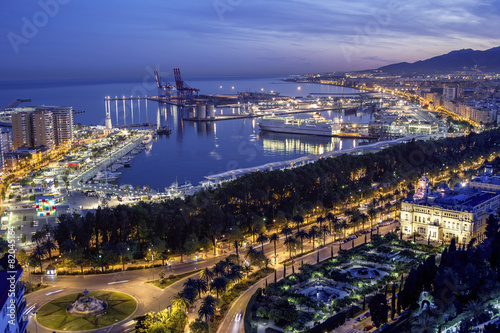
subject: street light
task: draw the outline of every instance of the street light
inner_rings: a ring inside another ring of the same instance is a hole
[[[149,251],[151,252],[152,264],[152,269],[153,281],[154,283],[154,255],[152,250],[151,249],[150,247]]]
[[[158,303],[158,312],[160,312],[160,302],[158,298],[154,296],[151,297],[155,299],[156,299]]]
[[[34,316],[33,319],[34,317],[36,329],[36,333],[37,333],[37,329],[38,327],[37,323],[36,316],[38,312],[33,312]]]

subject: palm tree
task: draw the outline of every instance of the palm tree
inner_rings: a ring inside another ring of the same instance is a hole
[[[360,217],[362,221],[362,229],[365,230],[365,223],[367,218],[368,220],[368,215],[364,213],[363,213],[359,215],[361,216]]]
[[[277,242],[279,239],[279,235],[277,233],[273,233],[269,238],[270,241],[274,242],[274,249],[275,263],[276,261],[276,252]]]
[[[238,257],[239,259],[239,248],[241,244],[241,241],[237,240],[234,240],[233,245],[233,246],[235,249],[236,250],[236,254]]]
[[[73,251],[76,250],[76,246],[75,242],[71,239],[66,239],[60,244],[59,245],[59,251],[61,254],[64,253],[68,253]]]
[[[311,240],[312,238],[313,250],[314,252],[315,246],[315,239],[320,233],[320,228],[319,230],[318,226],[313,226],[309,231],[308,236]]]
[[[49,256],[50,263],[52,264],[51,257],[51,252],[52,250],[56,250],[57,248],[55,244],[51,238],[49,236],[42,244],[42,245],[47,252]]]
[[[309,236],[307,232],[303,230],[300,230],[296,232],[296,238],[300,239],[300,243],[302,254],[303,252],[303,240],[308,238]]]
[[[126,244],[124,242],[120,242],[116,244],[115,249],[116,253],[120,256],[122,264],[122,270],[125,271],[124,264],[125,257],[128,252],[128,248]]]
[[[203,293],[207,291],[208,289],[208,284],[205,280],[201,279],[195,279],[196,283],[195,288],[196,288],[198,292],[198,296],[201,297],[201,293],[203,292]]]
[[[37,260],[40,264],[40,272],[43,273],[42,262],[43,258],[46,254],[46,249],[41,245],[37,245],[33,250],[31,254],[35,260],[36,262]]]
[[[46,234],[42,231],[36,231],[31,238],[32,243],[34,243],[38,244],[42,243],[46,236]]]
[[[260,243],[261,243],[262,248],[262,252],[264,255],[264,244],[267,240],[268,242],[268,238],[265,234],[261,233],[260,232],[258,239],[257,237],[257,242]]]
[[[253,257],[251,256],[257,253],[257,250],[251,246],[247,249],[245,257],[247,258],[249,257]]]
[[[288,248],[290,257],[291,259],[291,254],[292,250],[296,244],[296,240],[293,236],[289,236],[291,237],[286,238],[284,242],[285,246]]]
[[[212,278],[213,280],[214,274],[212,270],[211,271],[208,267],[200,271],[200,278],[205,280],[207,283],[207,284],[209,283]]]
[[[174,295],[173,304],[173,306],[178,309],[184,311],[185,313],[187,309],[191,304],[190,300],[183,296],[182,293],[178,293],[175,297]]]
[[[215,290],[217,295],[217,299],[219,299],[219,294],[224,292],[226,290],[228,282],[226,278],[224,277],[216,277],[210,284],[210,290]]]
[[[293,232],[291,228],[286,225],[282,228],[281,233],[285,235],[286,238],[288,238]]]
[[[370,207],[368,211],[368,215],[370,216],[370,228],[372,228],[373,223],[373,219],[376,215],[377,214],[377,210],[373,207]]]
[[[321,235],[322,233],[323,237],[323,246],[325,246],[326,240],[326,234],[330,231],[327,225],[323,225],[321,229],[319,231]]]
[[[484,311],[484,307],[483,303],[479,300],[475,299],[477,300],[473,300],[469,301],[465,307],[465,313],[468,317],[473,319],[475,327],[477,325],[480,320],[480,316]]]
[[[316,222],[319,223],[319,228],[321,229],[323,221],[324,222],[325,222],[326,218],[320,215],[320,217],[319,215],[316,219]]]
[[[413,322],[411,330],[412,333],[433,333],[436,331],[436,327],[437,325],[435,319],[430,317],[426,315],[421,315]]]
[[[216,263],[213,269],[214,274],[216,277],[220,277],[225,275],[226,274],[227,262],[223,261],[218,261],[220,262]]]
[[[304,218],[300,215],[298,214],[292,217],[294,218],[292,218],[293,222],[296,224],[297,228],[297,231],[300,231],[300,225],[304,222]]]
[[[189,278],[184,282],[183,287],[192,287],[196,288],[197,286],[197,279]]]
[[[217,300],[210,295],[206,295],[208,296],[204,297],[200,306],[198,313],[199,317],[205,317],[205,319],[208,325],[208,332],[210,332],[210,317],[214,315],[215,311],[215,306],[217,302]]]
[[[239,281],[243,278],[243,274],[242,273],[243,267],[239,265],[233,265],[229,273],[229,276],[232,281]]]
[[[335,215],[331,212],[328,212],[326,215],[326,219],[328,220],[329,224],[330,230],[333,230],[332,225],[332,224],[334,225],[338,222],[338,218],[334,216]]]

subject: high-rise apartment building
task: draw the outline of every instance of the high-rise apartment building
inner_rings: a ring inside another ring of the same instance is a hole
[[[54,123],[53,116],[51,111],[41,110],[37,110],[31,114],[31,120],[33,123],[33,147],[45,146],[52,149],[55,145],[54,130]]]
[[[12,149],[12,145],[11,132],[2,132],[4,131],[0,132],[0,171],[2,171],[5,166],[5,159],[4,155]]]
[[[32,108],[23,108],[23,111],[16,113],[12,115],[12,122],[13,140],[12,145],[14,150],[23,146],[32,147],[44,146],[51,148],[73,141],[73,109],[70,107],[49,107],[43,106]]]

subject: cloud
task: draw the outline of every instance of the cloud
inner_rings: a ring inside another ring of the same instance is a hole
[[[119,0],[99,1],[69,1],[27,44],[20,45],[18,54],[14,53],[6,37],[9,32],[21,33],[24,17],[30,20],[41,7],[36,3],[4,2],[0,4],[0,47],[0,76],[5,77],[43,77],[51,74],[74,76],[85,75],[142,76],[145,66],[159,64],[166,68],[181,67],[188,74],[251,74],[345,70],[382,66],[391,61],[414,61],[462,48],[486,48],[494,46],[497,39],[497,23],[500,17],[500,3],[492,0],[419,0],[412,2],[400,0],[336,0],[238,0],[193,0],[188,2],[156,0],[145,1]],[[342,46],[347,45],[356,49],[348,61]],[[218,1],[227,5],[223,13],[213,5]]]

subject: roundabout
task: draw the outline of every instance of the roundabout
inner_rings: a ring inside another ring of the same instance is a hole
[[[36,318],[39,324],[51,330],[68,331],[82,331],[98,329],[115,324],[127,318],[134,313],[137,307],[137,301],[131,296],[120,292],[101,290],[85,292],[71,294],[58,298],[47,303],[40,308],[37,313]]]

